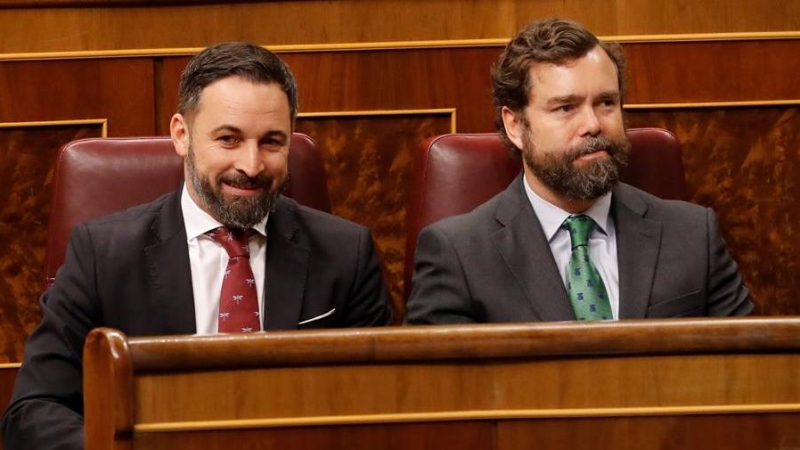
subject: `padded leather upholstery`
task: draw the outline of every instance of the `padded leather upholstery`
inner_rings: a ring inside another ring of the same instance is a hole
[[[502,191],[522,170],[522,160],[511,155],[501,141],[497,133],[461,134],[456,133],[433,137],[421,143],[416,157],[407,213],[407,233],[405,267],[405,298],[410,294],[415,249],[418,235],[422,228],[443,218],[468,212]],[[625,182],[665,199],[688,199],[688,191],[685,179],[680,146],[675,135],[666,130],[658,128],[640,128],[626,130],[631,144],[631,153],[629,163],[621,178]]]
[[[57,158],[53,188],[45,266],[45,286],[51,285],[56,272],[63,262],[71,230],[76,225],[89,219],[121,210],[125,208],[150,201],[177,188],[183,180],[183,159],[175,153],[170,137],[137,137],[133,138],[93,138],[70,142],[62,147]],[[305,205],[328,212],[331,208],[322,157],[314,141],[307,135],[294,132],[290,146],[289,169],[290,176],[284,194]]]

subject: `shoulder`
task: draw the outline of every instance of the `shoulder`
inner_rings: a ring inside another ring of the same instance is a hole
[[[172,234],[172,230],[181,231],[183,220],[180,208],[180,190],[162,196],[150,202],[138,205],[107,215],[91,219],[77,226],[75,231],[83,230],[92,236],[92,240],[99,243],[100,240],[117,241],[121,244],[128,238],[138,238],[147,239],[154,229],[161,235]],[[157,221],[161,225],[157,227],[153,226]]]
[[[421,233],[428,232],[434,232],[444,234],[456,241],[482,239],[486,239],[493,233],[520,217],[526,208],[530,209],[530,204],[524,196],[520,179],[516,178],[507,188],[468,212],[444,218],[425,227]]]
[[[450,233],[463,234],[467,234],[480,233],[488,228],[495,229],[497,211],[499,202],[499,196],[496,196],[488,201],[480,205],[471,211],[466,213],[444,218],[430,225],[426,228],[436,229]]]
[[[162,212],[168,205],[173,204],[179,205],[179,191],[166,194],[150,202],[133,206],[117,212],[91,219],[85,222],[86,225],[93,227],[111,226],[118,223],[127,223],[146,220]]]
[[[662,199],[625,183],[618,183],[615,187],[613,193],[613,201],[615,205],[629,208],[647,218],[664,222],[688,222],[705,221],[709,213],[709,208],[682,200],[670,200]]]

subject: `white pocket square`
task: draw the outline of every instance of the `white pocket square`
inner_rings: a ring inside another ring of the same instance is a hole
[[[298,325],[302,325],[322,319],[331,315],[335,312],[336,308],[334,308],[329,311],[320,315],[313,317],[303,321],[299,322]]]

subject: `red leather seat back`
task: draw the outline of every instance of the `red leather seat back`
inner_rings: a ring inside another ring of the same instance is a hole
[[[433,137],[420,144],[416,158],[407,213],[407,235],[405,265],[405,295],[409,295],[417,237],[422,228],[443,218],[468,212],[486,201],[506,188],[522,169],[522,160],[510,154],[496,133],[460,134],[456,133]],[[626,130],[631,144],[630,163],[622,175],[623,181],[660,197],[670,199],[688,199],[688,189],[686,184],[680,146],[673,133],[659,128],[640,128]]]
[[[153,200],[178,188],[183,179],[183,159],[175,153],[170,137],[135,137],[131,138],[93,138],[70,142],[61,148],[56,162],[45,264],[45,285],[50,286],[58,269],[63,263],[70,234],[74,226],[89,219],[122,210],[126,208]],[[285,194],[302,204],[327,212],[331,210],[326,177],[321,154],[314,141],[307,135],[294,133],[290,144],[289,171],[290,175]]]

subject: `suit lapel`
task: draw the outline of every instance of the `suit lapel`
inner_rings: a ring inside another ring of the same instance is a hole
[[[525,193],[521,174],[504,192],[496,214],[496,219],[503,227],[492,236],[498,250],[525,293],[527,299],[536,315],[543,321],[576,320],[566,290],[540,223],[535,214]]]
[[[153,298],[145,300],[154,302],[154,308],[146,308],[160,319],[160,326],[153,332],[159,334],[196,334],[195,313],[191,277],[191,270],[186,239],[186,233],[180,206],[180,190],[166,198],[151,228],[151,244],[145,248],[145,253],[152,296]]]
[[[644,218],[648,206],[627,185],[619,184],[614,188],[612,203],[617,239],[617,251],[619,274],[619,319],[644,319],[649,301],[661,240],[661,223]]]
[[[307,279],[310,251],[298,243],[297,239],[300,229],[296,215],[296,204],[280,196],[268,221],[266,274],[265,287],[265,330],[277,330],[296,329],[299,322]]]

